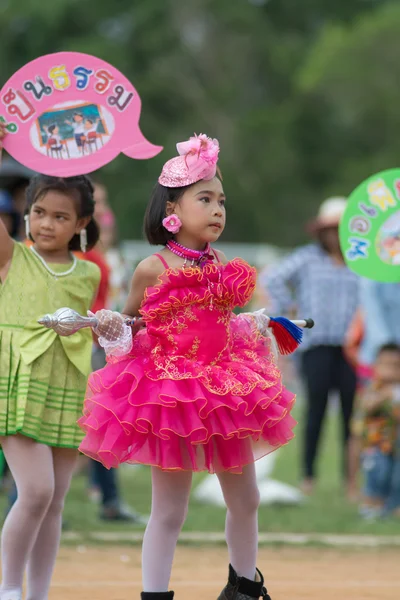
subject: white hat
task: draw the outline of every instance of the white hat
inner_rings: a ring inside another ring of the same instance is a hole
[[[331,197],[323,202],[320,207],[316,219],[310,224],[310,229],[314,231],[330,227],[334,227],[338,226],[345,211],[347,204],[347,199],[343,197]]]

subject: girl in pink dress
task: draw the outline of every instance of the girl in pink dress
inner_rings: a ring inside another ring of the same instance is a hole
[[[245,306],[250,300],[256,284],[256,270],[241,259],[227,260],[222,252],[210,248],[210,244],[217,241],[226,226],[225,196],[221,181],[217,174],[218,142],[201,135],[177,145],[179,155],[166,163],[154,189],[145,215],[145,231],[150,244],[165,246],[163,250],[140,263],[133,276],[129,298],[124,311],[127,315],[140,316],[146,326],[134,336],[119,314],[99,310],[97,332],[109,355],[107,367],[91,375],[81,425],[86,434],[79,450],[110,468],[125,462],[152,466],[152,511],[143,542],[143,600],[172,600],[174,593],[168,589],[176,543],[187,513],[193,471],[217,473],[227,506],[226,537],[230,560],[228,581],[218,600],[270,599],[256,565],[258,538],[257,515],[259,500],[254,461],[287,443],[293,436],[294,419],[290,414],[295,396],[284,388],[271,349],[271,342],[257,316],[250,314],[235,316],[232,309]]]

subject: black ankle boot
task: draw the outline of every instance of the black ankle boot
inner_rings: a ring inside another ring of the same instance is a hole
[[[239,577],[231,565],[229,565],[229,573],[228,582],[218,598],[218,600],[258,600],[260,597],[265,600],[272,600],[267,591],[264,585],[264,579],[260,571],[256,569],[258,575],[261,581],[252,581],[244,577]]]
[[[173,600],[174,596],[174,592],[172,591],[168,591],[170,592],[142,592],[141,595],[141,600]]]

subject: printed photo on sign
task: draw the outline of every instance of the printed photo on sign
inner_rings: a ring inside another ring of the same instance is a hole
[[[93,103],[76,102],[72,103],[69,103],[57,106],[43,113],[36,119],[31,128],[30,133],[31,142],[35,150],[51,158],[67,160],[80,158],[95,153],[107,144],[111,138],[114,131],[114,119],[108,110],[101,106]]]
[[[376,239],[377,252],[381,260],[392,265],[400,265],[400,210],[390,216],[385,223],[381,226]]]

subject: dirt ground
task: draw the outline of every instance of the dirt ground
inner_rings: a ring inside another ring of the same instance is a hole
[[[389,549],[360,551],[279,547],[260,549],[259,565],[264,573],[269,591],[273,600],[336,600],[341,597],[353,600],[394,600],[400,598],[400,549]],[[60,552],[49,600],[135,600],[140,598],[140,547],[104,547],[78,546],[74,547],[63,547]],[[179,546],[176,556],[171,586],[176,592],[176,600],[216,600],[225,582],[227,569],[225,548],[219,547],[191,547]]]

